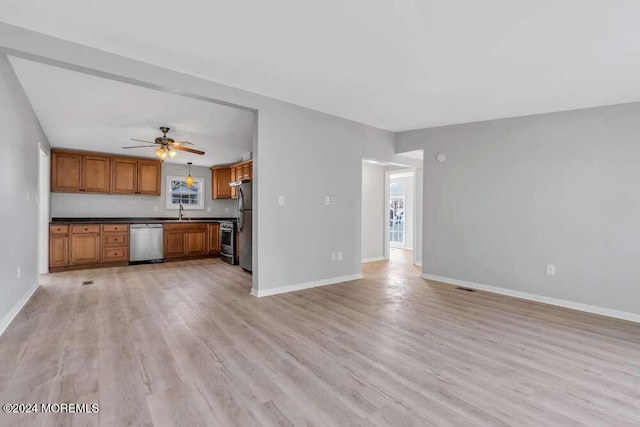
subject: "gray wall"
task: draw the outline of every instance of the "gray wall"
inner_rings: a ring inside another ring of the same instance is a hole
[[[3,247],[0,259],[0,333],[7,321],[7,316],[20,300],[26,296],[37,284],[38,211],[36,202],[38,198],[38,177],[39,141],[48,149],[48,142],[25,94],[6,56],[0,54],[0,129],[2,129],[2,155],[0,155],[0,193],[3,199],[0,215],[0,234]],[[21,278],[17,278],[17,267],[21,267]]]
[[[640,246],[637,241],[640,234],[640,104],[621,105],[404,132],[398,135],[398,152],[424,148],[423,272],[441,276],[634,313],[640,313]],[[556,264],[556,276],[546,276],[546,264]],[[434,156],[439,152],[447,153],[448,160],[437,164]]]
[[[166,210],[166,176],[188,176],[188,166],[176,164],[162,164],[162,189],[161,196],[120,195],[108,195],[77,193],[51,193],[51,207],[52,217],[173,217],[178,215],[177,210]],[[195,178],[205,178],[205,210],[187,210],[185,214],[189,217],[237,217],[236,200],[212,200],[211,195],[211,172],[209,168],[192,166],[191,175]],[[158,207],[158,211],[154,211],[154,207]],[[207,212],[207,208],[211,208],[211,212]]]
[[[406,160],[395,155],[395,134],[385,131],[202,79],[147,64],[134,60],[0,23],[0,50],[24,57],[28,57],[93,73],[167,89],[176,93],[186,93],[209,97],[258,110],[257,137],[254,146],[254,192],[257,196],[254,205],[254,260],[253,273],[254,287],[257,291],[357,274],[361,272],[361,162],[364,157],[406,164]],[[343,251],[344,261],[330,261],[331,251]],[[336,196],[337,205],[324,206],[324,195]],[[279,206],[278,197],[285,196],[285,206]]]
[[[384,204],[385,168],[383,166],[367,163],[362,163],[362,237],[361,241],[362,253],[362,259],[373,258],[379,258],[384,256]]]

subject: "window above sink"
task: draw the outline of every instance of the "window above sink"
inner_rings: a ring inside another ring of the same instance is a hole
[[[203,178],[193,178],[193,184],[189,187],[186,182],[186,177],[171,176],[167,176],[167,181],[166,208],[178,210],[181,202],[185,210],[204,210],[204,191],[205,183]]]

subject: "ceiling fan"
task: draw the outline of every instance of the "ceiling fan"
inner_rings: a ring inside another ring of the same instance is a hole
[[[166,160],[167,157],[174,158],[177,154],[177,150],[201,155],[205,155],[205,152],[186,147],[183,145],[194,145],[187,141],[176,141],[166,135],[170,129],[169,127],[161,127],[159,128],[163,135],[163,136],[155,138],[155,142],[136,139],[130,139],[133,141],[143,142],[151,145],[130,146],[122,147],[123,149],[142,148],[155,148],[156,145],[160,146],[156,149],[155,154],[162,160]]]

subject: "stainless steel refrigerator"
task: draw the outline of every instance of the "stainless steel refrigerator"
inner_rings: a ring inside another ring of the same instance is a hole
[[[235,248],[239,251],[239,261],[240,267],[247,271],[252,272],[252,184],[250,179],[245,179],[229,184],[237,189],[238,217],[237,225],[239,233],[239,248]]]

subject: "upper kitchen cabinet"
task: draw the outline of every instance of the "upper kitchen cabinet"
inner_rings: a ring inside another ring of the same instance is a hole
[[[137,160],[129,158],[112,158],[112,193],[121,194],[136,194],[137,190],[137,182],[138,178],[137,167]]]
[[[161,162],[152,160],[138,160],[138,194],[149,195],[160,195],[161,191]]]
[[[212,199],[227,199],[231,198],[231,187],[228,185],[232,182],[231,175],[231,171],[229,167],[211,167],[212,173]]]
[[[52,151],[51,162],[51,190],[55,192],[80,192],[82,181],[82,154]]]
[[[252,160],[248,160],[236,164],[223,166],[215,166],[211,168],[212,172],[212,199],[226,199],[230,198],[235,199],[237,198],[237,191],[235,187],[229,187],[229,183],[243,179],[252,179]]]
[[[155,160],[126,157],[119,157],[106,155],[57,150],[52,150],[52,156],[51,187],[53,192],[79,192],[127,194],[160,195],[161,191],[161,162]]]
[[[109,193],[111,188],[110,175],[110,168],[111,158],[103,156],[83,155],[82,170],[82,191],[97,193]]]

